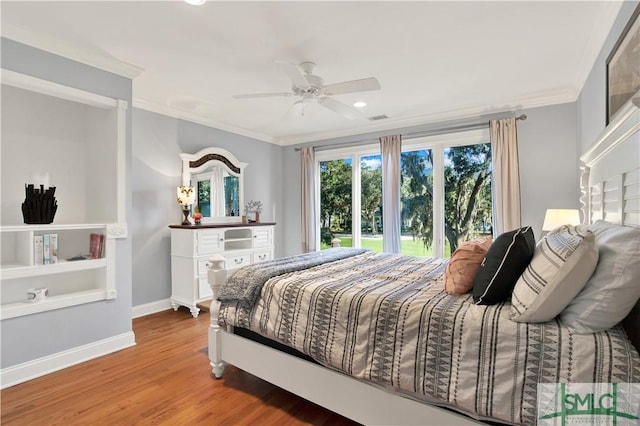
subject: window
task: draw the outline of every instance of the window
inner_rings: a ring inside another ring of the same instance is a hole
[[[360,246],[378,252],[383,252],[383,242],[382,203],[382,160],[381,155],[368,155],[360,157],[360,186],[361,190],[360,213],[361,221]]]
[[[419,256],[433,256],[433,163],[432,150],[428,149],[417,150],[403,151],[401,155],[401,175],[402,179],[401,194],[401,202],[402,206],[401,215],[402,220],[401,229],[401,253],[406,255]]]
[[[403,141],[401,161],[401,253],[406,255],[447,257],[463,242],[492,233],[491,154],[488,132],[483,130],[444,135]],[[332,238],[339,238],[343,247],[351,246],[368,248],[374,251],[382,251],[382,232],[385,225],[382,221],[382,181],[381,158],[378,144],[365,147],[320,151],[315,154],[320,167],[320,208],[321,248],[330,247]]]
[[[333,238],[340,238],[342,247],[352,247],[352,241],[352,162],[350,158],[319,162],[320,170],[320,215],[320,240],[321,248],[325,249],[332,246],[331,242]]]

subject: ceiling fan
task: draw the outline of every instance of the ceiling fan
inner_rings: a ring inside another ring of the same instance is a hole
[[[298,96],[302,99],[294,103],[304,106],[310,102],[314,102],[351,120],[363,117],[359,111],[329,96],[367,91],[377,90],[381,88],[377,79],[373,77],[325,85],[322,78],[313,74],[316,64],[312,62],[302,62],[299,66],[285,61],[275,61],[281,70],[292,80],[291,92],[234,95],[233,98],[240,99]]]

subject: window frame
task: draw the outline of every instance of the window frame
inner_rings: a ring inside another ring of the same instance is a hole
[[[488,128],[419,137],[402,139],[402,152],[421,150],[432,150],[433,166],[433,192],[434,200],[442,200],[438,203],[434,202],[433,217],[434,228],[433,243],[433,256],[444,257],[445,238],[444,229],[444,150],[451,147],[490,143],[490,134]],[[326,148],[315,153],[316,203],[316,217],[320,217],[320,183],[320,162],[351,159],[352,163],[352,247],[361,247],[361,170],[360,157],[371,155],[381,155],[380,143],[372,143],[370,144],[348,147]],[[316,235],[320,236],[320,221],[317,222]],[[320,238],[316,240],[316,250],[320,250]]]

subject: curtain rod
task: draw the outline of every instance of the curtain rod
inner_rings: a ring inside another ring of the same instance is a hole
[[[455,126],[445,127],[407,133],[402,135],[403,138],[413,138],[439,135],[467,130],[471,130],[483,128],[489,125],[489,121],[485,122],[477,123]],[[360,141],[356,141],[344,145],[338,144],[333,145],[333,144],[313,146],[316,149],[321,148],[340,147],[345,147],[361,145],[367,143],[371,143],[371,140],[362,140]],[[514,119],[523,121],[527,119],[527,114],[520,114]],[[295,151],[300,151],[302,148],[296,146]]]

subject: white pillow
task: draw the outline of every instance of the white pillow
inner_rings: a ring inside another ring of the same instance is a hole
[[[622,321],[631,310],[640,297],[640,229],[618,225],[599,220],[588,228],[595,234],[599,252],[599,260],[596,269],[584,288],[561,314],[560,321],[580,335],[602,331],[610,328]]]
[[[598,262],[598,251],[595,241],[595,235],[585,226],[573,226],[565,225],[554,230],[545,236],[537,245],[531,262],[516,283],[512,296],[511,319],[517,322],[545,322],[554,319],[574,298],[583,288],[591,276]]]

